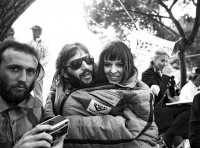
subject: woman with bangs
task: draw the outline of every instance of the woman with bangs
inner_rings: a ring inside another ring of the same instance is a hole
[[[137,69],[134,64],[134,59],[132,54],[129,48],[123,43],[119,41],[114,41],[105,45],[104,49],[100,55],[99,60],[98,66],[98,70],[97,74],[100,81],[101,82],[105,83],[106,82],[121,84],[125,83],[128,79],[132,77],[132,76],[137,77]],[[117,67],[119,71],[115,71],[116,70],[114,69],[109,69]],[[112,78],[116,78],[114,79],[112,79]],[[117,65],[115,66],[112,65]],[[114,66],[112,67],[109,66]],[[112,71],[113,70],[114,70],[114,72]]]
[[[112,41],[106,44],[101,53],[99,59],[97,75],[99,82],[98,84],[90,88],[78,90],[70,94],[64,105],[62,115],[67,116],[80,117],[79,129],[71,125],[70,130],[74,132],[73,137],[68,137],[68,144],[74,139],[79,139],[79,143],[83,143],[80,139],[87,141],[87,146],[88,147],[121,147],[132,148],[130,147],[139,148],[157,148],[158,132],[157,126],[154,121],[153,108],[153,94],[148,86],[137,78],[138,72],[134,64],[134,59],[130,49],[127,45],[118,40]],[[82,125],[87,122],[82,122],[83,117],[87,117],[88,119],[87,125]],[[80,131],[84,131],[84,137],[79,136],[75,133],[80,133]],[[90,136],[94,131],[98,131],[100,133]],[[86,145],[81,145],[82,148]],[[77,145],[74,142],[73,145]]]

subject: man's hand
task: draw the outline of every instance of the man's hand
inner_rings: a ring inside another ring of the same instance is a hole
[[[42,131],[48,131],[52,130],[52,126],[48,125],[37,125],[36,127],[24,134],[22,138],[17,142],[13,148],[38,148],[40,147],[49,148],[51,147],[52,137],[51,135],[45,132]],[[54,147],[57,148],[62,148],[63,144],[63,142],[64,138]]]

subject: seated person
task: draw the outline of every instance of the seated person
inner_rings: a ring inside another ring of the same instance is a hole
[[[191,112],[189,126],[189,139],[191,148],[199,148],[200,146],[200,119],[200,93],[199,93],[195,95],[193,101],[191,109]]]
[[[194,95],[195,96],[198,92],[198,88],[200,85],[200,70],[197,69],[195,74],[191,77],[191,81],[190,79],[182,88],[179,96],[180,97],[180,101],[183,102],[188,101],[193,102]]]

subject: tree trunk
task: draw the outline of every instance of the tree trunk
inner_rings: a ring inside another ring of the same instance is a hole
[[[185,54],[185,50],[181,49],[178,55],[179,56],[180,68],[180,81],[181,79],[180,83],[181,81],[180,86],[181,88],[186,84],[187,76],[186,70],[187,72],[186,67],[186,63]]]

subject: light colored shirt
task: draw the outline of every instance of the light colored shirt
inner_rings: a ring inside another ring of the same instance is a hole
[[[49,60],[49,55],[48,48],[46,44],[41,38],[38,38],[34,41],[33,39],[29,44],[35,48],[38,52],[39,53],[40,61],[43,67],[44,67],[48,64]]]
[[[39,100],[34,98],[31,96],[27,99],[23,101],[14,107],[10,107],[2,97],[0,95],[0,148],[11,148],[25,133],[33,128],[40,122],[42,114],[42,104]]]
[[[198,86],[197,88],[191,80],[189,80],[188,83],[186,83],[182,88],[179,96],[180,98],[178,99],[182,102],[189,101],[193,102],[194,95],[195,96],[198,92]]]

